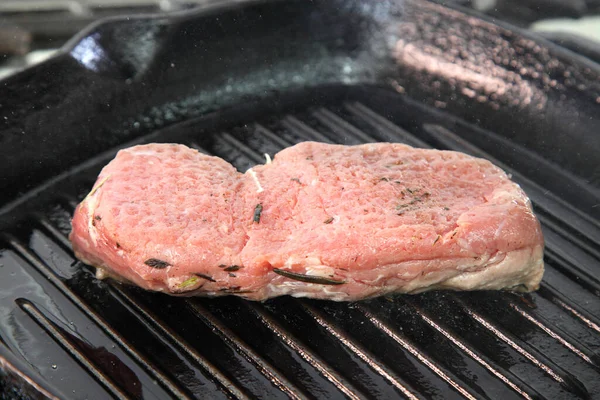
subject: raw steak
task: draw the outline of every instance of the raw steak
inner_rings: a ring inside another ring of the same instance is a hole
[[[527,196],[505,173],[487,161],[456,152],[415,149],[406,145],[385,143],[349,146],[305,142],[279,152],[271,163],[255,167],[242,174],[220,158],[205,155],[179,144],[151,144],[124,149],[103,169],[92,191],[76,209],[70,238],[78,258],[98,268],[97,276],[112,276],[147,289],[171,294],[216,296],[234,294],[256,301],[282,295],[329,299],[339,301],[360,299],[393,292],[414,293],[434,289],[508,289],[528,292],[538,288],[543,272],[543,236]]]

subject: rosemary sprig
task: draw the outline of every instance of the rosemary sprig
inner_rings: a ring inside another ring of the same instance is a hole
[[[282,270],[283,269],[274,268],[272,271],[287,278],[309,283],[328,285],[338,285],[346,283],[345,281],[332,279],[326,277],[314,276],[303,274]]]

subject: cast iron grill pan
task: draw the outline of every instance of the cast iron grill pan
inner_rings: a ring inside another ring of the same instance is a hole
[[[170,46],[135,64],[125,60],[84,72],[65,56],[38,67],[37,73],[63,66],[79,83],[93,78],[87,98],[81,90],[74,96],[81,101],[80,113],[67,114],[64,102],[55,122],[27,88],[20,101],[7,106],[7,115],[19,114],[25,127],[44,120],[55,130],[56,146],[40,140],[34,130],[20,142],[5,138],[4,151],[16,161],[10,145],[22,144],[22,176],[4,188],[16,196],[0,210],[0,361],[5,398],[23,397],[164,399],[169,398],[352,398],[468,398],[563,399],[600,397],[600,225],[596,205],[600,200],[594,178],[598,171],[571,167],[587,165],[595,145],[580,146],[581,158],[559,164],[579,142],[594,138],[589,128],[598,117],[587,119],[597,86],[563,91],[566,101],[549,89],[547,103],[556,110],[576,106],[585,123],[566,112],[552,116],[562,120],[546,132],[550,139],[570,125],[574,139],[559,155],[551,151],[552,144],[531,145],[530,138],[543,133],[545,117],[533,113],[537,105],[489,110],[468,95],[456,97],[462,83],[438,81],[439,85],[454,84],[457,90],[427,92],[434,86],[418,86],[432,78],[421,70],[402,69],[406,77],[368,74],[331,76],[330,65],[353,69],[361,66],[325,47],[320,50],[331,59],[301,60],[271,68],[264,76],[284,76],[267,92],[255,74],[246,87],[256,89],[255,95],[219,97],[236,80],[214,87],[213,110],[187,96],[177,104],[172,97],[208,83],[195,81],[190,65],[178,74],[161,75],[163,58],[171,63],[176,54]],[[520,295],[503,292],[434,292],[411,296],[388,296],[362,302],[338,303],[284,297],[256,304],[235,298],[175,298],[95,279],[92,269],[75,260],[67,237],[74,208],[91,188],[101,168],[122,148],[141,142],[178,142],[224,158],[242,171],[264,161],[262,157],[304,140],[348,144],[388,141],[460,151],[489,159],[509,172],[531,198],[546,236],[546,273],[539,292]],[[286,23],[287,19],[322,22],[317,12],[332,11],[334,2],[286,3],[287,17],[275,2],[259,5],[260,19]],[[375,29],[382,9],[373,8],[369,25],[364,14],[351,13],[356,34],[342,50],[359,59],[364,30]],[[562,54],[565,71],[578,76],[575,85],[596,73],[589,62]],[[143,43],[161,38],[164,21],[141,20],[134,30]],[[469,19],[420,2],[414,2],[428,19],[437,13],[455,21]],[[317,82],[293,84],[297,65],[320,69],[306,74]],[[51,157],[57,149],[65,151],[61,166],[72,166],[59,175]],[[148,74],[158,86],[163,78],[170,84],[151,90],[142,88]],[[33,70],[5,83],[9,89],[35,75]],[[418,26],[424,38],[436,29],[427,20]],[[45,175],[36,173],[35,151],[42,151],[39,164],[46,167]],[[62,93],[72,100],[72,81],[66,78]],[[16,381],[35,383],[28,392],[12,385]],[[514,123],[493,125],[502,116],[514,115]],[[115,34],[104,24],[82,38],[94,37],[99,30]],[[119,92],[119,80],[127,78],[130,92]],[[518,60],[523,63],[545,51],[545,47]],[[222,49],[222,65],[236,58]],[[118,93],[109,98],[97,90],[111,88]],[[174,47],[185,45],[173,31]],[[233,76],[247,64],[231,66]],[[362,9],[363,2],[343,2]],[[333,23],[333,38],[342,33]],[[9,132],[19,126],[8,120]],[[217,12],[209,18],[227,19]],[[101,105],[108,100],[114,103],[107,109]],[[243,15],[252,23],[252,12]],[[314,53],[312,44],[303,50]]]
[[[93,271],[75,260],[67,238],[73,208],[91,187],[100,168],[115,154],[111,151],[62,176],[59,181],[43,190],[35,201],[43,203],[16,224],[3,228],[0,261],[2,268],[2,355],[24,359],[29,374],[40,378],[50,392],[75,398],[164,398],[170,396],[208,398],[500,398],[586,398],[600,395],[599,351],[600,341],[600,283],[595,272],[599,265],[596,221],[559,202],[537,183],[535,169],[526,174],[508,167],[446,127],[449,121],[423,107],[399,97],[385,109],[378,105],[382,88],[327,88],[334,100],[308,108],[302,107],[235,127],[203,129],[201,122],[176,126],[140,139],[135,143],[176,141],[224,158],[242,170],[263,161],[262,153],[273,153],[302,140],[349,144],[391,140],[417,146],[453,149],[488,158],[502,166],[528,191],[540,216],[547,242],[547,272],[539,292],[523,295],[499,292],[454,293],[436,292],[412,296],[391,296],[350,304],[287,298],[275,299],[262,304],[235,299],[172,298],[93,278]],[[428,122],[406,130],[400,122],[408,113],[418,113]],[[582,218],[579,228],[572,225],[573,218]]]

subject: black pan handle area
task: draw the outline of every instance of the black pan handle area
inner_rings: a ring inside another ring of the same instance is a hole
[[[0,83],[0,146],[2,153],[0,160],[0,204],[46,179],[104,150],[160,127],[236,104],[270,96],[277,96],[279,92],[329,83],[354,84],[377,81],[376,70],[387,53],[377,38],[390,18],[399,18],[401,9],[395,2],[325,1],[277,1],[231,2],[190,14],[180,14],[166,18],[147,17],[110,19],[92,26],[71,41],[57,57],[20,73]]]
[[[423,0],[390,1],[362,0],[273,0],[269,1],[229,2],[195,12],[170,16],[109,19],[92,26],[71,41],[57,57],[0,82],[0,204],[100,152],[167,125],[224,110],[235,105],[268,98],[274,110],[285,95],[298,90],[326,85],[377,85],[400,92],[452,114],[502,134],[538,152],[542,152],[589,181],[600,182],[596,159],[600,146],[597,134],[600,101],[599,66],[541,39],[534,39],[514,28],[496,25],[481,18]]]

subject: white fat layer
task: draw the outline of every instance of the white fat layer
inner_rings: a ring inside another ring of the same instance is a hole
[[[110,173],[98,183],[89,193],[84,200],[87,204],[88,214],[88,226],[89,236],[95,246],[97,242],[97,233],[93,223],[94,219],[94,214],[96,209],[98,205],[98,199],[96,195],[97,191],[103,186],[110,177]]]
[[[325,265],[310,265],[305,267],[306,274],[311,276],[324,277],[328,277],[334,274],[335,273],[335,269]]]
[[[312,257],[292,256],[287,259],[281,269],[291,269],[295,265],[302,265],[305,271],[306,275],[318,277],[330,277],[334,275],[336,271],[335,268],[325,265],[323,265],[321,259],[317,257]]]
[[[284,262],[283,268],[290,268],[295,265],[310,266],[322,266],[322,262],[320,258],[312,256],[306,256],[292,255]]]
[[[229,228],[228,224],[220,224],[219,227],[219,231],[225,234],[229,232]]]
[[[452,271],[440,271],[436,274],[430,274],[424,278],[414,280],[402,288],[402,292],[409,293],[416,293],[436,289],[471,290],[497,290],[510,288],[519,285],[524,285],[529,290],[537,290],[544,271],[543,257],[543,246],[516,250],[493,257],[487,262],[484,268],[473,271],[466,271],[454,276],[450,276],[445,279],[441,276]]]
[[[349,294],[345,292],[342,292],[333,290],[332,291],[333,287],[326,287],[322,288],[322,291],[328,295],[328,298],[330,298],[335,301],[343,301],[348,299],[349,298]]]
[[[88,214],[88,227],[89,237],[95,246],[97,243],[97,232],[95,227],[93,224],[95,211],[98,205],[98,198],[94,194],[96,193],[90,195],[86,198]],[[92,191],[95,192],[95,190]]]
[[[320,284],[315,284],[303,282],[294,282],[287,281],[275,284],[271,283],[267,284],[266,293],[268,297],[272,297],[286,295],[290,295],[294,297],[315,297],[315,294],[322,294],[324,293],[328,296],[316,296],[329,299],[335,301],[343,301],[349,299],[349,294],[345,292],[337,291],[332,287]]]
[[[378,283],[383,279],[389,277],[385,274],[378,274],[376,278],[368,283],[374,285]]]
[[[268,153],[264,153],[264,156],[266,160],[266,163],[267,165],[272,163],[272,160],[269,154]]]
[[[264,190],[261,185],[255,172],[251,167],[247,172],[250,174],[254,181],[257,187],[257,193],[260,193],[264,191]]]
[[[442,283],[444,287],[456,289],[469,290],[478,289],[493,290],[507,288],[515,285],[522,284],[526,285],[530,290],[537,288],[540,279],[544,269],[542,256],[543,250],[540,245],[532,249],[529,248],[510,252],[501,260],[491,260],[491,265],[480,271],[467,272],[446,281]]]
[[[370,296],[389,292],[406,293],[417,293],[434,289],[474,290],[478,289],[491,290],[518,288],[522,284],[528,291],[537,289],[544,271],[543,246],[537,246],[504,253],[499,253],[492,256],[488,255],[483,255],[473,263],[460,263],[448,268],[430,272],[415,279],[413,272],[407,271],[396,276],[400,281],[386,279],[393,278],[393,274],[380,273],[374,280],[366,281],[362,280],[353,282],[363,289],[363,295]],[[346,285],[332,286],[314,284],[298,281],[283,281],[277,280],[267,285],[263,293],[268,297],[274,297],[282,295],[290,295],[296,297],[302,297],[325,298],[336,301],[345,301],[360,298],[357,294]],[[319,265],[312,265],[305,268],[309,275],[317,274],[323,276],[330,267]],[[298,260],[290,257],[288,264],[296,264]],[[387,280],[384,287],[377,287],[383,280]],[[347,283],[352,284],[352,279]]]
[[[457,265],[428,273],[417,278],[406,281],[387,273],[388,279],[383,286],[350,277],[347,285],[331,286],[291,280],[278,276],[265,286],[250,294],[241,296],[255,300],[260,300],[285,295],[296,297],[320,298],[336,301],[347,301],[380,295],[391,292],[402,293],[417,293],[434,289],[472,290],[479,289],[489,290],[502,289],[525,290],[529,291],[537,289],[544,271],[542,246],[536,246],[491,256],[482,256],[481,259],[486,260],[480,269],[470,270],[456,269]],[[180,276],[167,277],[167,287],[155,288],[155,290],[164,290],[176,295],[188,296],[199,295],[212,297],[225,295],[223,292],[205,291],[201,289],[201,280],[183,289],[179,286],[190,277]],[[312,265],[310,270],[322,272],[324,268],[331,268],[323,265]],[[375,281],[383,279],[379,273]],[[402,267],[397,264],[394,269]]]

